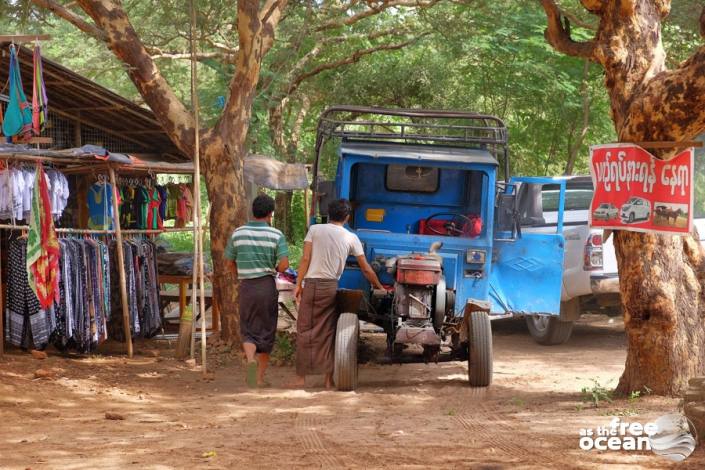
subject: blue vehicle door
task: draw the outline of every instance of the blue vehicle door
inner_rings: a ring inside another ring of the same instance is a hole
[[[565,205],[565,181],[560,179],[533,177],[516,177],[511,179],[505,190],[499,195],[497,211],[498,217],[495,223],[495,236],[490,284],[491,314],[506,314],[513,313],[558,315],[560,311],[560,304],[563,270],[564,245],[563,230],[563,213]],[[557,220],[544,224],[537,224],[540,228],[527,231],[520,228],[522,218],[528,215],[520,213],[523,199],[529,197],[542,198],[540,188],[545,184],[559,185]],[[532,187],[538,191],[526,191]],[[499,220],[504,213],[505,221]]]

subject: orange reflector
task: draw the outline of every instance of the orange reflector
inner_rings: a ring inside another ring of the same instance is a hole
[[[385,209],[375,209],[371,208],[366,210],[365,217],[366,221],[371,222],[383,222],[385,214]]]

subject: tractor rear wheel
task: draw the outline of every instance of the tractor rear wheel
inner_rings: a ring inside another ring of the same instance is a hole
[[[483,311],[472,311],[468,323],[468,346],[469,350],[468,359],[468,376],[470,385],[474,387],[486,387],[490,385],[492,380],[493,366],[492,333],[491,328],[491,324],[488,313]]]
[[[359,322],[357,313],[343,313],[338,317],[335,342],[334,365],[334,380],[336,387],[339,391],[351,391],[356,389],[358,381],[358,360]]]

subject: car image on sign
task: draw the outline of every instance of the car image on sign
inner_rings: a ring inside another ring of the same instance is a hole
[[[607,220],[616,219],[618,216],[618,208],[611,203],[601,203],[596,210],[593,211],[593,218],[599,220]]]
[[[620,218],[623,223],[634,223],[638,221],[648,220],[650,216],[651,210],[650,202],[645,199],[638,197],[632,197],[621,207]]]

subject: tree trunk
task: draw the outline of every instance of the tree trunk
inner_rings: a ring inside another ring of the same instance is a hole
[[[618,1],[582,0],[583,5],[592,13],[600,16],[600,24],[594,40],[578,43],[571,38],[569,25],[554,0],[541,0],[548,17],[546,37],[551,45],[561,52],[595,61],[603,65],[611,103],[612,117],[621,142],[652,141],[676,141],[694,138],[705,129],[705,50],[703,46],[676,70],[667,71],[660,32],[661,21],[670,11],[670,0],[624,0]],[[628,348],[625,370],[616,389],[620,393],[648,389],[659,395],[673,395],[685,390],[689,377],[705,373],[705,304],[703,300],[705,281],[704,254],[697,237],[659,235],[616,231],[615,239]]]
[[[203,162],[203,171],[209,195],[218,195],[215,197],[211,196],[210,222],[211,252],[213,267],[213,289],[214,301],[218,303],[221,314],[221,338],[232,343],[239,343],[239,327],[237,279],[226,270],[224,255],[225,247],[234,229],[247,220],[247,212],[242,163],[242,159],[235,155],[226,153],[228,147],[211,144],[204,147]]]
[[[291,212],[292,197],[293,193],[290,191],[278,191],[275,196],[275,206],[274,221],[275,227],[283,232],[288,242],[293,242],[293,220]]]
[[[635,390],[651,389],[654,393],[666,395],[676,394],[686,387],[688,379],[704,373],[702,355],[705,350],[705,316],[702,285],[705,278],[705,265],[699,242],[692,237],[657,235],[620,231],[615,233],[615,247],[619,264],[620,286],[624,307],[624,319],[628,342],[628,354],[625,369],[618,386],[618,391],[625,393]]]
[[[285,136],[284,108],[290,101],[288,95],[271,106],[268,112],[268,117],[271,141],[280,158],[289,163],[295,163],[297,159],[298,148],[305,118],[310,108],[310,102],[306,97],[302,98],[300,107],[293,122],[288,141]],[[293,226],[292,208],[293,192],[277,192],[274,220],[275,225],[283,232],[289,242],[293,242],[294,231]]]

